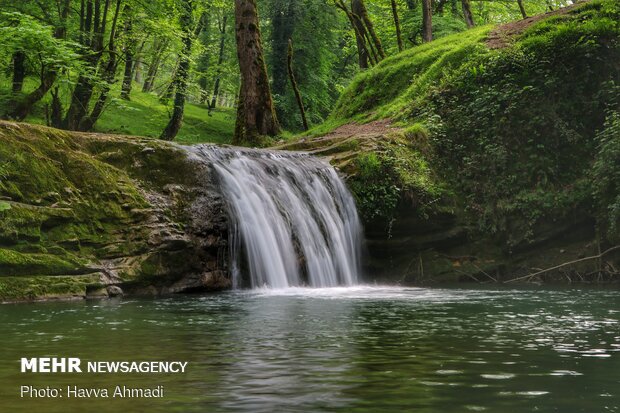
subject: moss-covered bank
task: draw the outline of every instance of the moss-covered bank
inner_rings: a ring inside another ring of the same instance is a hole
[[[219,248],[225,248],[226,221],[217,199],[202,211],[204,221],[196,222],[189,210],[211,194],[206,193],[208,172],[190,160],[185,152],[172,145],[142,138],[105,135],[68,133],[54,129],[30,125],[2,122],[0,126],[0,300],[14,300],[107,294],[111,285],[120,286],[124,289],[155,293],[197,288],[219,288],[227,284],[219,270],[226,264],[217,261]]]
[[[367,225],[373,272],[382,271],[397,279],[417,282],[446,279],[501,280],[526,275],[561,263],[594,256],[620,243],[620,3],[613,0],[594,0],[538,17],[496,28],[482,27],[413,48],[388,59],[357,77],[343,94],[329,121],[300,140],[282,147],[308,149],[327,156],[350,176],[349,181]],[[617,249],[598,259],[587,260],[530,278],[576,281],[618,280],[618,253]]]

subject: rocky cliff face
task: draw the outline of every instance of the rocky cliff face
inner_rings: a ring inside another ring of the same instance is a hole
[[[157,141],[132,137],[69,133],[37,126],[4,122],[0,124],[0,301],[115,295],[124,292],[152,294],[200,290],[215,290],[230,287],[227,276],[227,220],[222,201],[213,189],[209,170],[203,163],[193,160],[179,147]]]

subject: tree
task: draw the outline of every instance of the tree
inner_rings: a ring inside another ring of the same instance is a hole
[[[422,0],[423,17],[422,20],[422,37],[424,42],[431,42],[433,37],[432,32],[432,9],[431,0]]]
[[[374,26],[370,17],[367,10],[363,0],[351,0],[351,9],[355,17],[361,21],[365,29],[367,34],[366,36],[370,36],[369,43],[375,48],[377,57],[376,59],[377,61],[386,57],[382,44],[380,40],[375,31]]]
[[[217,65],[217,73],[214,85],[214,91],[213,89],[212,99],[209,106],[208,113],[210,114],[213,109],[215,108],[220,91],[220,86],[222,71],[222,65],[224,60],[225,44],[226,39],[227,19],[228,16],[224,13],[221,23],[219,27],[220,31],[220,38],[219,51]]]
[[[85,49],[83,60],[87,69],[78,78],[72,94],[71,102],[62,124],[63,128],[70,130],[84,130],[85,125],[95,123],[91,121],[83,122],[87,117],[91,99],[94,92],[98,67],[104,52],[104,36],[106,32],[107,21],[111,0],[98,0],[86,0],[86,7],[81,7],[80,18],[80,39]],[[117,0],[111,27],[115,28],[118,18],[121,0]],[[110,30],[109,44],[114,44],[115,30]],[[109,74],[110,69],[116,69],[109,66],[107,70],[103,69]]]
[[[523,18],[524,19],[528,17],[523,3],[523,0],[517,0],[517,1],[519,8],[520,11]]]
[[[100,86],[100,94],[90,114],[85,116],[79,121],[78,130],[85,131],[91,130],[103,112],[107,100],[111,85],[114,81],[117,67],[117,55],[115,47],[116,34],[116,30],[121,3],[121,0],[117,0],[114,17],[112,21],[112,25],[107,49],[108,51],[108,60],[101,63],[102,82]]]
[[[235,0],[235,16],[237,53],[241,76],[241,85],[239,94],[235,132],[233,142],[237,144],[247,143],[252,144],[257,144],[261,135],[275,136],[280,130],[273,104],[261,40],[256,0]]]
[[[397,41],[399,52],[403,50],[403,45],[400,24],[396,0],[391,0],[391,5],[394,22],[396,33]],[[464,0],[462,1],[466,1],[468,0]]]
[[[475,26],[470,0],[461,0],[462,8],[464,19],[468,28],[471,28]]]
[[[21,92],[23,87],[23,83],[26,75],[26,65],[25,67],[26,59],[26,53],[22,50],[18,50],[14,52],[12,62],[13,60],[12,92],[15,93]]]
[[[183,48],[179,59],[179,63],[172,82],[175,86],[175,96],[172,116],[161,135],[159,139],[168,140],[173,140],[176,136],[181,127],[183,119],[190,65],[191,52],[194,35],[194,21],[193,16],[194,8],[192,0],[180,0],[180,10],[179,21],[183,36],[182,40]]]
[[[287,70],[287,60],[288,40],[292,38],[299,19],[301,18],[301,10],[298,10],[298,0],[272,0],[271,5],[271,40],[270,44],[271,48],[269,63],[272,81],[271,89],[273,94],[278,97],[285,95],[287,88],[288,77]]]
[[[295,94],[296,99],[300,112],[304,129],[306,132],[309,128],[303,103],[301,96],[295,77],[293,70],[292,62],[293,56],[293,50],[292,41],[290,38],[288,42],[287,59],[287,68],[289,78]]]
[[[125,65],[123,77],[123,81],[121,91],[121,99],[130,100],[130,95],[132,86],[135,46],[135,39],[133,35],[133,17],[130,5],[125,5],[123,13],[124,15],[124,28],[123,32],[124,42],[124,47],[123,45],[125,60]]]
[[[65,46],[65,42],[67,33],[67,20],[70,10],[70,0],[62,0],[57,4],[58,16],[58,23],[53,30],[53,39],[46,36],[47,28],[42,28],[41,33],[32,33],[30,39],[23,37],[24,42],[32,41],[34,39],[41,39],[43,43],[39,43],[33,49],[39,49],[38,54],[41,58],[40,84],[35,90],[31,92],[23,99],[15,104],[13,108],[8,113],[8,118],[21,121],[29,114],[35,104],[41,100],[51,88],[56,80],[58,72],[63,65],[58,61],[58,57],[66,57],[73,58],[75,53]],[[28,36],[26,29],[37,23],[32,19],[22,15],[21,24],[18,23],[18,29],[22,29],[22,32]],[[28,22],[28,27],[22,24]],[[42,40],[40,35],[45,36]],[[59,49],[65,49],[63,52]]]
[[[151,53],[151,57],[150,61],[148,65],[148,69],[142,89],[143,92],[151,92],[154,86],[156,77],[160,68],[166,49],[168,48],[170,43],[169,39],[162,36],[157,36],[154,42]]]

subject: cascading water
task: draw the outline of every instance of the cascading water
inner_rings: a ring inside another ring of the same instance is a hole
[[[201,145],[194,148],[195,153],[212,164],[218,178],[221,191],[228,205],[232,228],[231,236],[233,271],[233,286],[240,285],[240,275],[235,264],[240,261],[239,251],[244,251],[252,287],[284,288],[307,285],[313,287],[326,287],[356,284],[360,267],[361,227],[353,198],[336,172],[328,163],[305,154],[292,152],[282,152]]]

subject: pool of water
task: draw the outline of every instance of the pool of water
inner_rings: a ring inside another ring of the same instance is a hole
[[[595,289],[402,288],[369,286],[350,288],[263,290],[145,300],[134,299],[1,305],[0,411],[92,412],[276,412],[314,411],[337,412],[553,412],[620,412],[620,291]],[[181,360],[189,363],[185,374],[44,374],[20,373],[19,358],[39,356],[79,357],[84,361]],[[138,387],[164,386],[164,397],[153,399],[92,398],[84,399],[19,398],[20,385],[64,387],[71,386],[109,388],[119,385]]]

